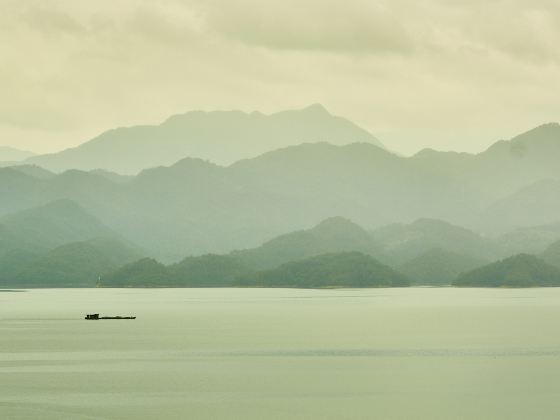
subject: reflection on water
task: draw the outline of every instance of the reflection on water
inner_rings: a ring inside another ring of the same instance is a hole
[[[239,289],[84,289],[32,290],[25,293],[0,294],[0,418],[40,419],[316,419],[557,419],[560,411],[557,393],[560,386],[560,336],[557,332],[560,315],[560,289],[497,290],[412,288],[408,289],[339,290]],[[84,314],[137,315],[137,320],[84,321]]]

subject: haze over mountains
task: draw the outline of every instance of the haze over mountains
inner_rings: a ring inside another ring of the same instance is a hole
[[[21,161],[34,156],[34,153],[17,149],[15,148],[4,146],[0,146],[0,166],[5,166],[16,162]]]
[[[57,200],[42,206],[26,210],[0,218],[0,284],[14,284],[25,287],[35,287],[62,286],[75,287],[94,286],[100,274],[116,269],[124,263],[137,259],[142,255],[142,251],[129,243],[73,202],[68,200]]]
[[[485,233],[497,234],[558,221],[560,203],[553,192],[560,172],[557,160],[560,155],[560,126],[548,123],[509,141],[500,141],[481,154],[473,155],[424,151],[410,158],[398,156],[371,143],[356,143],[340,146],[324,143],[308,143],[275,150],[254,158],[241,160],[229,166],[220,166],[203,160],[187,157],[170,166],[147,169],[132,178],[105,171],[70,170],[57,175],[32,165],[0,169],[0,216],[61,199],[72,200],[119,234],[145,248],[154,250],[154,255],[166,261],[178,260],[186,255],[219,252],[255,246],[277,235],[310,226],[332,216],[344,216],[369,229],[396,223],[408,223],[421,218],[439,219]],[[530,199],[515,201],[515,206],[506,205],[513,197],[524,196],[528,188],[531,192]],[[468,238],[458,238],[457,243],[468,243]]]
[[[112,130],[77,148],[52,155],[32,157],[27,163],[0,169],[0,243],[13,245],[2,254],[5,261],[34,261],[35,257],[58,259],[66,250],[45,254],[69,243],[82,243],[77,249],[91,249],[91,239],[105,237],[135,249],[134,255],[152,257],[167,265],[209,253],[225,254],[252,271],[269,270],[298,259],[316,257],[326,253],[359,252],[409,274],[417,270],[419,279],[433,276],[441,283],[449,283],[455,275],[476,265],[522,253],[541,254],[560,237],[560,125],[547,123],[507,141],[499,141],[479,155],[424,150],[411,157],[399,156],[382,147],[375,137],[348,121],[331,115],[317,104],[299,111],[288,111],[268,116],[258,113],[223,112],[211,113],[194,112],[171,118],[161,125]],[[205,155],[219,161],[243,157],[227,167],[192,156]],[[429,267],[439,260],[450,262],[445,270],[434,274]],[[101,256],[99,265],[115,267]],[[258,150],[266,151],[258,156],[246,157]],[[34,267],[50,266],[43,260]],[[137,175],[122,175],[140,170]]]
[[[26,162],[58,172],[70,169],[103,169],[125,174],[135,174],[144,169],[156,166],[169,165],[184,157],[199,158],[221,164],[230,164],[243,158],[254,157],[271,150],[305,142],[329,142],[333,144],[347,144],[357,142],[367,142],[379,146],[383,146],[375,137],[346,119],[329,114],[321,105],[316,104],[300,110],[278,112],[270,115],[254,112],[249,114],[238,111],[221,111],[209,112],[195,111],[173,116],[157,126],[139,126],[119,128],[105,132],[80,146],[57,153],[33,157]]]

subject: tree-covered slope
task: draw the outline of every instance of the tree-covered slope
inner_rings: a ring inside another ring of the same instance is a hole
[[[234,281],[238,276],[243,275],[251,271],[247,266],[237,259],[231,256],[225,255],[216,255],[210,254],[197,257],[187,257],[179,263],[172,265],[168,268],[168,277],[173,285],[180,287],[227,287],[232,286]]]
[[[543,260],[552,265],[560,268],[560,239],[549,246],[540,256]]]
[[[73,287],[94,286],[99,275],[140,257],[142,253],[139,248],[128,243],[97,219],[69,200],[59,200],[40,206],[25,210],[0,218],[0,284],[21,287]]]
[[[467,287],[545,287],[560,286],[560,270],[535,256],[527,254],[520,254],[515,256],[481,267],[461,275],[453,282],[454,286]]]
[[[0,252],[0,286],[4,287],[9,286],[17,286],[19,283],[18,277],[22,271],[28,268],[44,255],[46,251],[42,249],[23,247],[14,247]]]
[[[176,264],[165,266],[152,259],[145,258],[130,264],[101,277],[98,286],[105,287],[231,287],[238,276],[251,272],[249,268],[231,256],[210,254],[196,257],[188,257]]]
[[[366,230],[347,219],[340,217],[333,217],[323,221],[311,229],[297,231],[279,236],[254,249],[232,252],[231,255],[253,269],[262,269],[273,268],[283,263],[328,253],[348,251],[358,251],[368,254],[375,254],[377,250],[376,244],[372,237]]]
[[[168,272],[166,266],[151,258],[144,258],[137,261],[127,264],[120,268],[114,271],[102,276],[97,285],[100,287],[168,287],[172,285],[167,284]]]
[[[408,280],[403,276],[387,266],[380,263],[370,256],[357,252],[346,252],[342,253],[330,253],[284,264],[275,269],[249,274],[241,277],[236,284],[240,286],[251,287],[284,287],[307,288],[356,287],[360,288],[367,287],[399,287],[408,285]]]
[[[68,243],[48,251],[40,253],[27,250],[14,250],[4,254],[3,259],[0,255],[0,265],[3,269],[0,279],[0,284],[16,287],[94,287],[100,276],[141,257],[137,248],[113,238],[95,238],[87,241]]]

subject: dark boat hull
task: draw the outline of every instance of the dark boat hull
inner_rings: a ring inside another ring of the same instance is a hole
[[[108,316],[100,317],[99,314],[89,314],[84,318],[87,320],[97,320],[116,319],[136,319],[136,317],[134,316]]]
[[[136,317],[135,316],[125,317],[120,316],[117,316],[113,317],[101,317],[98,319],[136,319]]]

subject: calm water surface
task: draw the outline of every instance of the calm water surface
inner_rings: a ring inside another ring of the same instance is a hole
[[[560,419],[560,289],[497,290],[412,288],[408,289],[332,290],[230,289],[56,289],[0,293],[0,419],[453,419]],[[109,315],[137,315],[136,321],[84,321],[85,313],[98,313]]]

